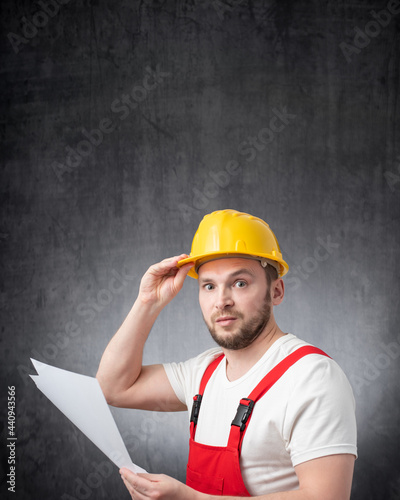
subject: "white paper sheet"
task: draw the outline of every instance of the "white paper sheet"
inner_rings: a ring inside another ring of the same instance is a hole
[[[147,472],[132,462],[98,382],[96,378],[78,374],[51,366],[33,359],[30,359],[39,375],[30,375],[39,389],[58,408],[119,468],[124,467],[136,472]]]

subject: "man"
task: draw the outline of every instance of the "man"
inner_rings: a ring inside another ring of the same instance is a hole
[[[283,301],[284,293],[283,275],[289,270],[274,234],[265,222],[251,215],[231,210],[223,210],[204,216],[193,241],[191,255],[182,254],[151,266],[142,279],[138,296],[132,309],[104,352],[97,376],[107,400],[111,405],[138,409],[191,412],[189,457],[186,485],[164,475],[136,474],[121,468],[122,478],[133,499],[200,500],[206,499],[255,497],[261,500],[349,500],[355,458],[357,454],[354,400],[349,383],[338,365],[323,352],[278,328],[272,309]],[[213,338],[220,347],[211,349],[184,363],[142,366],[142,352],[148,335],[159,313],[179,293],[187,274],[198,279],[200,305],[204,319]]]

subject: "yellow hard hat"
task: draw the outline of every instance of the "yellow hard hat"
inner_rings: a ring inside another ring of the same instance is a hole
[[[242,257],[259,259],[264,267],[268,262],[277,268],[279,276],[284,276],[289,270],[288,264],[283,260],[282,255],[277,239],[267,223],[261,219],[248,214],[229,209],[214,212],[205,216],[202,220],[194,237],[192,244],[191,252],[189,257],[178,262],[178,267],[190,262],[194,262],[194,268],[190,269],[188,276],[198,279],[197,269],[204,263],[211,260],[228,257]]]

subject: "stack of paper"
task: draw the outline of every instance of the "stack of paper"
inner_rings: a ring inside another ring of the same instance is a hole
[[[118,468],[125,467],[136,473],[146,471],[132,462],[98,382],[96,378],[82,375],[57,368],[32,359],[31,360],[38,374],[31,376],[37,386],[53,404],[63,412]]]

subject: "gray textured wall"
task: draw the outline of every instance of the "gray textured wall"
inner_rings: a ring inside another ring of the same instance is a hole
[[[129,498],[115,467],[108,466],[104,456],[38,391],[26,374],[34,372],[29,357],[80,373],[94,375],[104,348],[130,308],[142,274],[152,262],[190,249],[192,236],[203,214],[221,208],[235,208],[267,219],[276,234],[291,270],[286,279],[287,296],[275,312],[281,328],[321,347],[340,363],[352,383],[357,403],[359,449],[352,500],[395,500],[400,498],[399,251],[400,150],[398,121],[400,1],[391,1],[187,0],[92,0],[44,0],[40,2],[1,2],[1,201],[1,418],[2,490],[6,491],[7,385],[17,387],[17,462],[16,493],[8,496],[16,499]],[[112,410],[134,461],[153,472],[163,472],[184,480],[187,416]],[[185,359],[212,345],[199,313],[195,280],[187,280],[183,293],[165,310],[154,328],[145,351],[146,363]],[[113,278],[121,276],[117,292]]]

